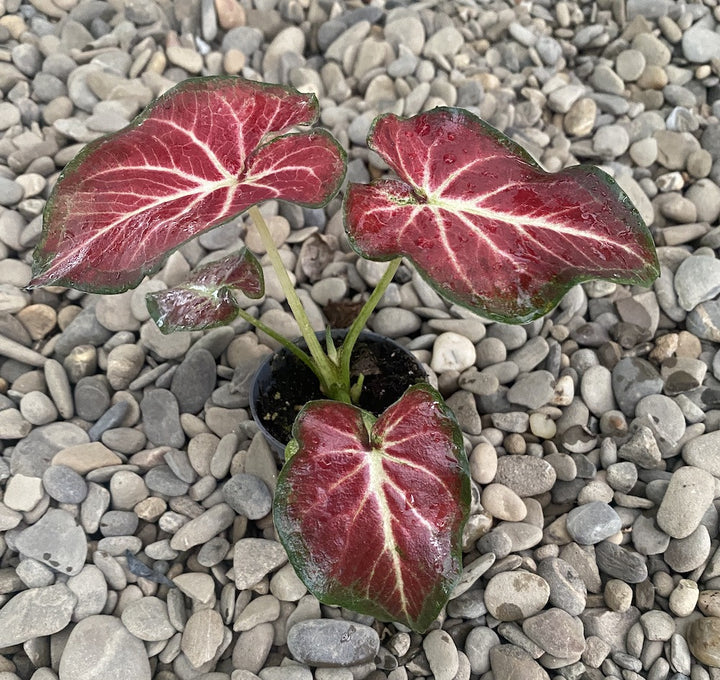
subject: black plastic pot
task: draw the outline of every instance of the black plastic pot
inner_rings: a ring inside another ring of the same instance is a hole
[[[261,364],[253,379],[250,396],[250,406],[253,418],[277,453],[282,456],[286,445],[291,437],[291,428],[297,414],[304,404],[311,400],[327,398],[321,392],[317,378],[310,369],[285,348],[281,348]],[[398,399],[410,385],[427,380],[427,376],[420,362],[407,350],[390,338],[363,330],[356,344],[351,359],[351,379],[353,384],[360,374],[364,374],[364,383],[358,406],[377,415]],[[338,348],[347,333],[346,329],[332,330],[333,341]],[[294,342],[303,350],[308,349],[303,338]],[[325,333],[317,333],[318,338],[325,347]]]

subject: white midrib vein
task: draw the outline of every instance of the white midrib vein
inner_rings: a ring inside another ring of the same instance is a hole
[[[400,558],[393,540],[392,517],[384,491],[384,485],[391,482],[383,469],[382,456],[379,451],[371,450],[368,454],[368,461],[369,477],[368,488],[375,493],[381,518],[384,542],[383,551],[389,554],[392,562],[392,566],[395,577],[396,589],[399,594],[403,611],[408,612],[408,603],[406,598]]]

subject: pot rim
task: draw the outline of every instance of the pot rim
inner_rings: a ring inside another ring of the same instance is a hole
[[[267,355],[259,365],[254,374],[250,386],[250,396],[249,405],[252,418],[272,448],[283,458],[286,445],[281,443],[277,438],[268,431],[259,416],[257,405],[259,390],[258,384],[262,373],[277,355],[289,354],[289,350],[283,346]],[[414,359],[427,379],[427,372],[421,362],[409,350],[394,339],[364,328],[360,333],[358,340],[372,341],[385,344],[398,350]],[[332,329],[331,334],[333,340],[344,338],[348,332],[348,328]],[[302,349],[306,348],[305,338],[301,336],[291,341]],[[314,334],[322,343],[325,339],[326,331],[318,331]]]

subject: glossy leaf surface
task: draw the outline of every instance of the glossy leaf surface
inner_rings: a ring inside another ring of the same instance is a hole
[[[400,179],[380,179],[369,185],[351,184],[345,203],[346,230],[357,252],[370,259],[387,260],[404,254],[413,261],[426,279],[444,296],[490,318],[511,322],[525,322],[549,312],[572,285],[593,278],[649,285],[659,272],[651,234],[627,196],[607,174],[593,166],[574,166],[553,174],[543,171],[524,149],[472,114],[462,109],[440,108],[405,120],[389,114],[377,118],[367,142],[388,164]]]
[[[288,459],[280,475],[275,496],[274,518],[278,533],[300,578],[321,601],[346,607],[384,620],[399,621],[417,631],[424,631],[437,616],[461,573],[461,533],[469,511],[470,493],[468,466],[458,425],[439,394],[427,384],[413,386],[377,419],[356,407],[339,402],[315,401],[305,405],[294,424],[294,436],[286,452]]]
[[[219,260],[214,261],[196,269],[186,281],[170,289],[146,294],[146,303],[151,316],[163,333],[169,333],[178,330],[199,330],[228,324],[236,318],[239,307],[232,289],[239,289],[248,297],[256,299],[262,296],[264,291],[264,281],[262,267],[254,255],[244,248],[239,251]]]
[[[314,207],[323,205],[337,192],[345,173],[345,154],[333,137],[321,129],[277,136],[295,126],[314,123],[319,112],[316,98],[285,87],[257,83],[230,76],[187,79],[155,101],[126,128],[88,144],[64,170],[46,206],[42,237],[35,252],[31,285],[59,284],[96,292],[118,292],[137,285],[144,275],[157,270],[170,252],[199,233],[226,222],[253,204],[269,199],[280,199]]]

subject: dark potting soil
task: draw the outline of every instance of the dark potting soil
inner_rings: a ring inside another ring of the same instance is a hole
[[[377,415],[400,398],[409,385],[426,380],[426,375],[416,358],[379,336],[375,338],[357,340],[351,359],[351,380],[353,385],[360,375],[364,375],[364,382],[358,406]],[[291,439],[292,425],[299,411],[307,401],[326,398],[320,390],[317,378],[304,364],[288,352],[283,351],[275,354],[270,364],[272,380],[260,382],[256,409],[263,424],[270,434],[284,445]]]

